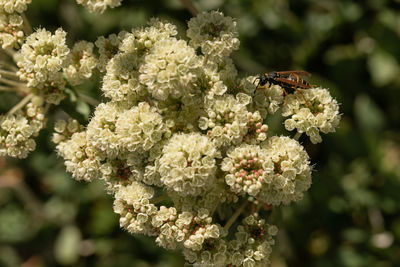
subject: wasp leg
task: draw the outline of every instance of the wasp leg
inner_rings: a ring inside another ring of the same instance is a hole
[[[293,88],[296,90],[297,93],[298,91],[299,95],[300,93],[305,102],[307,106],[311,111],[312,109],[311,110],[311,105],[310,103],[305,97],[302,91],[297,88]]]
[[[283,106],[285,106],[287,104],[287,100],[288,94],[284,88],[282,88],[282,92],[283,90],[282,95],[285,99]]]

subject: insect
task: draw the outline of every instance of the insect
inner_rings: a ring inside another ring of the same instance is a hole
[[[258,80],[257,88],[265,86],[268,83],[278,85],[282,88],[282,95],[285,96],[285,101],[284,105],[286,105],[286,96],[291,93],[298,91],[303,97],[307,105],[309,106],[309,102],[305,98],[303,94],[299,89],[310,89],[316,86],[309,83],[299,76],[306,76],[308,77],[312,75],[306,71],[300,70],[296,70],[294,71],[281,71],[277,72],[275,71],[262,74],[254,81],[254,83]]]

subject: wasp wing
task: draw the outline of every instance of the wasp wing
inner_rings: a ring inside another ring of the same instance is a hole
[[[293,71],[283,71],[275,72],[279,75],[284,76],[289,76],[291,74],[295,74],[297,75],[310,77],[312,75],[308,72],[303,70],[295,70]]]

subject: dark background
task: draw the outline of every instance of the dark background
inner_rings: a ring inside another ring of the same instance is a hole
[[[302,201],[279,209],[271,220],[280,230],[271,260],[273,266],[317,266],[321,267],[340,266],[376,266],[381,267],[400,266],[400,177],[400,1],[369,0],[355,1],[310,0],[306,1],[270,0],[201,0],[195,1],[200,10],[218,9],[237,20],[241,43],[240,50],[232,55],[241,75],[255,75],[266,71],[303,69],[313,73],[310,82],[328,88],[341,105],[342,121],[336,133],[323,136],[323,144],[313,145],[303,136],[300,140],[310,155],[314,165],[313,184]],[[130,235],[119,228],[117,215],[112,212],[112,198],[104,193],[102,184],[98,182],[87,184],[76,182],[65,171],[62,160],[58,158],[50,141],[54,117],[64,117],[62,110],[74,104],[81,119],[90,117],[90,108],[86,103],[70,101],[52,109],[47,129],[43,130],[37,140],[38,148],[25,160],[0,159],[0,266],[128,266],[183,266],[184,262],[180,252],[169,252],[157,247],[151,238]],[[178,0],[150,1],[122,1],[122,7],[107,11],[102,15],[90,14],[71,0],[34,0],[26,14],[34,28],[44,27],[52,31],[61,26],[67,31],[70,44],[79,40],[95,41],[98,36],[142,26],[153,16],[169,20],[178,25],[180,36],[184,38],[186,23],[191,17]],[[5,113],[17,99],[3,94],[0,98],[0,111]],[[99,81],[83,85],[88,94],[100,99]],[[282,127],[279,121],[271,121],[272,129]]]

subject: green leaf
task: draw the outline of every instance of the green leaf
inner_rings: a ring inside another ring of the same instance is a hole
[[[361,94],[356,97],[354,106],[354,110],[357,122],[361,130],[367,132],[377,132],[382,130],[385,124],[385,119],[384,114],[381,110],[368,95]]]
[[[64,227],[57,238],[54,250],[54,255],[57,262],[64,265],[69,265],[73,264],[77,262],[79,258],[79,250],[81,239],[81,234],[79,230],[76,226],[70,225]]]

